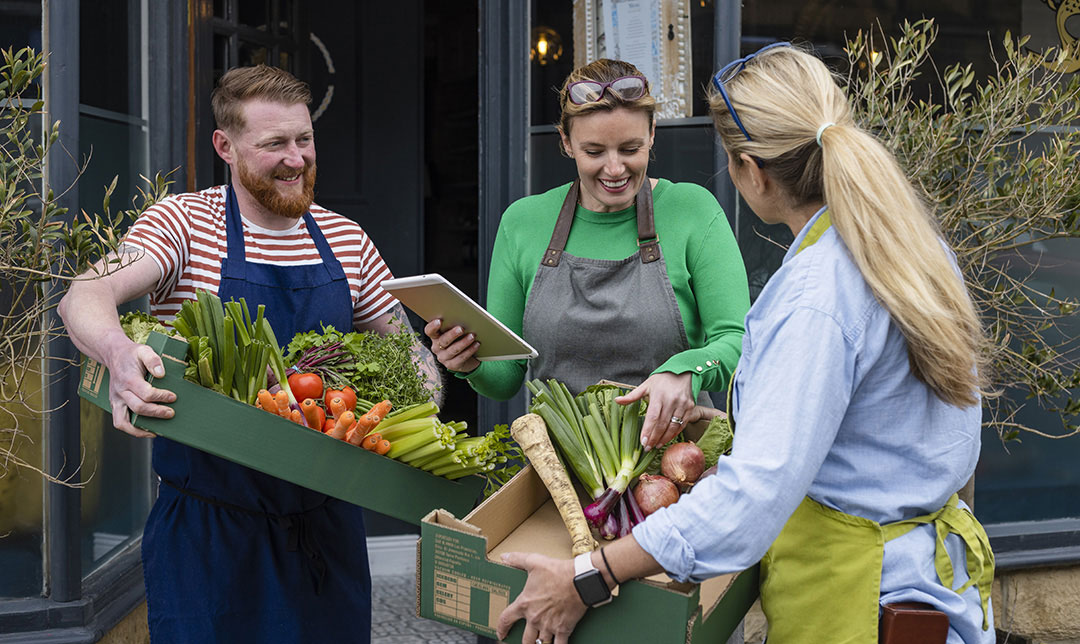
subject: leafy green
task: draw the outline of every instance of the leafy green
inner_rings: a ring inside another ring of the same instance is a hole
[[[296,334],[286,348],[285,363],[302,372],[311,372],[319,374],[326,387],[338,389],[348,386],[353,388],[359,399],[374,401],[389,400],[397,407],[426,402],[431,398],[413,351],[417,336],[414,332],[402,330],[396,333],[382,334],[375,332],[341,332],[327,324],[322,330]]]
[[[712,419],[701,437],[696,443],[705,455],[705,470],[717,464],[720,456],[730,452],[733,439],[733,435],[727,417],[717,416]]]
[[[156,331],[166,335],[181,337],[173,329],[154,317],[142,311],[133,311],[120,316],[121,327],[125,333],[133,342],[145,344],[151,332]]]

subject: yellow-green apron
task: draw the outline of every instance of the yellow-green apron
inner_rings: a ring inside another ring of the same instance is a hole
[[[983,528],[968,510],[958,507],[955,493],[942,508],[930,514],[886,525],[829,508],[806,496],[762,560],[760,590],[762,606],[768,620],[768,644],[816,643],[847,644],[877,643],[881,576],[885,542],[905,534],[918,525],[932,524],[936,531],[935,567],[942,585],[952,589],[954,578],[953,568],[943,540],[950,534],[958,534],[966,545],[968,581],[954,591],[961,595],[973,585],[977,587],[983,610],[983,630],[988,629],[988,605],[993,575],[993,555]],[[800,245],[798,252],[815,243],[832,223],[826,211],[817,220]],[[732,388],[729,384],[728,411],[732,411]]]

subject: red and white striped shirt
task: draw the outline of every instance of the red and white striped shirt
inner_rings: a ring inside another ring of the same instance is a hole
[[[146,210],[131,227],[125,240],[127,245],[146,251],[161,270],[161,278],[151,294],[151,314],[170,321],[177,315],[184,300],[195,300],[197,288],[217,294],[222,260],[227,256],[226,220],[225,216],[226,186],[217,186],[198,192],[170,196]],[[347,218],[313,204],[310,209],[311,214],[345,272],[352,296],[354,325],[368,322],[388,312],[398,301],[380,287],[381,282],[392,277],[374,244],[358,224]],[[270,230],[255,225],[242,217],[246,258],[248,262],[287,266],[319,264],[322,260],[302,218],[288,230]]]

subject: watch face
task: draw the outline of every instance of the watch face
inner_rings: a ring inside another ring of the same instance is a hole
[[[595,606],[610,600],[611,596],[610,591],[605,583],[599,570],[594,569],[578,575],[574,579],[574,584],[583,602],[588,606]]]

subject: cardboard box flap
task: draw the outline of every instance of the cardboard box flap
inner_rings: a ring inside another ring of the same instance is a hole
[[[464,521],[482,534],[486,536],[488,548],[493,548],[501,542],[524,521],[545,503],[551,499],[550,494],[537,473],[529,463],[520,471],[495,494],[486,499],[465,517]],[[569,534],[565,538],[569,545]]]

